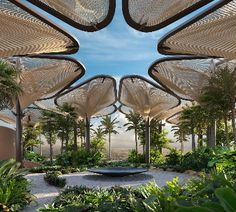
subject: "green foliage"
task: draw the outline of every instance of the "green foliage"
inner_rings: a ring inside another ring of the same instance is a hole
[[[180,165],[182,161],[182,158],[183,156],[181,152],[175,149],[171,149],[170,153],[166,156],[166,164],[171,165]]]
[[[159,150],[151,149],[150,154],[150,160],[151,164],[155,165],[159,165],[163,164],[165,160],[164,159],[163,155],[161,154]]]
[[[72,167],[68,167],[56,165],[54,166],[43,166],[31,168],[29,171],[32,173],[44,173],[52,171],[59,171],[63,174],[73,173],[75,172],[79,172],[83,170],[81,169]]]
[[[204,148],[200,148],[192,152],[189,152],[187,153],[183,156],[181,165],[182,169],[186,170],[190,169],[191,170],[200,171],[208,168],[208,163],[211,159],[213,156],[213,150],[209,148],[203,147]]]
[[[90,152],[86,151],[85,149],[81,149],[75,152],[72,152],[72,166],[75,167],[86,166],[84,165],[90,166],[94,166],[99,164],[104,157],[103,153],[99,152],[101,151],[92,150],[91,148]]]
[[[128,162],[133,163],[145,163],[145,159],[143,154],[137,153],[136,150],[132,149],[134,150],[129,151],[128,158]]]
[[[94,137],[91,141],[91,145],[90,147],[92,150],[93,151],[101,152],[104,151],[105,147],[105,143],[104,139],[97,137],[95,139]]]
[[[67,152],[63,152],[62,154],[57,155],[56,160],[56,164],[61,166],[68,167],[66,166],[71,166],[72,164],[72,152],[70,151],[65,151]]]
[[[42,143],[41,142],[38,138],[40,134],[40,130],[39,127],[36,127],[32,125],[28,125],[28,126],[24,128],[23,133],[23,145],[24,151],[28,150],[32,150],[34,148],[32,147],[37,147],[37,146]]]
[[[54,171],[52,172],[47,172],[45,176],[44,175],[44,180],[50,184],[51,185],[56,186],[62,188],[66,185],[66,179],[64,178],[59,177],[59,175],[63,174],[59,171]]]
[[[32,195],[31,197],[29,186],[29,182],[23,177],[25,173],[25,172],[19,169],[20,165],[13,160],[9,160],[0,164],[0,205],[2,205],[8,208],[9,210],[14,211],[20,211],[33,200]]]
[[[16,80],[20,73],[20,70],[18,70],[10,63],[6,61],[2,60],[0,60],[0,88],[1,92],[0,99],[0,110],[1,110],[10,106],[11,107],[13,106],[13,102],[11,101],[15,100],[15,97],[22,93],[22,90],[20,86],[17,82]]]
[[[218,172],[224,172],[231,177],[234,178],[236,177],[236,171],[235,173],[236,167],[236,153],[235,149],[234,151],[227,148],[219,148],[214,150],[214,154],[210,161],[209,160],[208,165],[211,169],[211,167],[215,167]]]
[[[45,157],[40,155],[40,154],[37,153],[32,151],[27,151],[25,154],[25,159],[30,161],[35,162],[43,163],[45,161]]]
[[[62,211],[66,211],[70,208],[77,209],[74,211],[133,211],[144,211],[145,209],[142,203],[143,198],[141,194],[130,188],[122,188],[116,187],[108,189],[93,189],[82,187],[74,186],[76,187],[68,187],[58,196],[50,207],[53,208],[58,208]],[[46,210],[40,211],[50,211],[51,209]]]

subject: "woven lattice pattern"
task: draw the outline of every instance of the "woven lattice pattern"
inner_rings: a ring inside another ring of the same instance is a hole
[[[182,60],[174,59],[168,59],[163,61],[158,61],[151,66],[149,70],[150,75],[161,84],[168,89],[169,89],[181,98],[191,100],[195,100],[197,101],[202,91],[202,88],[206,86],[211,75],[216,70],[227,65],[230,69],[234,69],[236,65],[236,61],[234,60],[228,61],[220,59],[180,59]]]
[[[28,0],[31,2],[41,7],[47,11],[69,23],[83,30],[89,29],[91,26],[91,31],[98,30],[100,24],[104,22],[109,17],[110,13],[114,13],[114,4],[115,4],[113,0],[66,0],[68,1],[62,0]]]
[[[1,120],[7,123],[11,124],[15,124],[15,120],[16,118],[14,114],[11,110],[7,109],[3,109],[5,110],[1,110],[0,113],[0,120]]]
[[[123,9],[126,20],[131,26],[141,31],[152,31],[167,25],[168,24],[185,15],[193,9],[196,9],[201,6],[208,3],[210,1],[192,0],[185,1],[181,0],[144,0],[123,0]]]
[[[153,118],[170,109],[178,105],[180,101],[175,97],[166,92],[158,86],[155,86],[143,78],[130,76],[122,79],[120,83],[120,94],[119,101],[124,105],[133,109],[137,113],[138,113],[144,117],[148,117]]]
[[[21,57],[13,57],[8,59],[13,63],[20,64],[21,73],[20,75],[19,82],[21,86],[23,93],[19,98],[22,109],[26,108],[28,106],[35,101],[42,98],[47,98],[51,97],[63,89],[76,79],[78,79],[82,75],[84,71],[82,66],[78,63],[70,60],[62,59],[37,58]]]
[[[17,6],[9,1],[5,0],[0,0],[0,24],[1,28],[0,33],[0,57],[7,57],[17,55],[23,55],[37,53],[51,53],[71,51],[79,45],[73,39],[44,22],[27,12]]]
[[[56,101],[59,106],[61,106],[65,103],[69,103],[72,107],[76,108],[77,114],[82,118],[104,115],[105,109],[106,108],[112,105],[116,102],[116,84],[114,79],[109,77],[96,77],[90,80],[89,80],[81,85],[76,86],[76,87],[57,98]],[[107,109],[107,112],[110,113],[110,109]]]
[[[227,4],[221,7],[203,18],[199,20],[197,19],[192,24],[188,24],[180,31],[177,29],[170,37],[164,38],[159,46],[159,50],[166,53],[183,54],[201,55],[221,57],[232,59],[236,58],[236,0],[232,0]]]

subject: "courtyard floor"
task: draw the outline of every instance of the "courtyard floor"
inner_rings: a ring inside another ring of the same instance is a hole
[[[164,171],[154,169],[156,170],[150,170],[144,174],[140,174],[131,176],[121,177],[116,178],[108,177],[103,176],[92,173],[86,172],[77,173],[62,175],[66,178],[67,186],[83,185],[89,187],[99,187],[108,188],[114,186],[139,186],[147,183],[151,181],[155,181],[159,186],[165,186],[167,181],[172,181],[173,178],[177,176],[179,178],[179,182],[182,183],[187,180],[193,177],[187,174],[172,172]],[[40,173],[41,174],[29,174],[25,177],[32,182],[32,187],[31,192],[36,198],[38,204],[32,203],[23,211],[27,212],[32,212],[37,210],[37,208],[41,207],[50,202],[59,194],[62,189],[49,185],[45,182],[43,178],[44,174]]]

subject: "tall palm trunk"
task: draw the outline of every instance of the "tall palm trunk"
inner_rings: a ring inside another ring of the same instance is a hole
[[[137,129],[135,127],[135,137],[136,151],[136,157],[138,154],[138,147],[137,134]]]
[[[192,125],[191,129],[192,141],[192,151],[195,151],[196,148],[195,139],[194,127]]]
[[[232,107],[231,111],[232,113],[232,126],[234,138],[234,142],[236,145],[236,134],[235,119],[235,104],[233,104]]]
[[[80,135],[81,147],[83,146],[83,137],[82,132]]]
[[[49,139],[50,153],[50,161],[52,164],[53,160],[53,150],[52,139],[52,135],[51,131],[49,135]]]
[[[74,128],[74,151],[77,151],[78,150],[77,139],[77,126],[75,123]]]
[[[181,153],[185,152],[184,151],[184,141],[183,136],[180,141],[181,147]]]
[[[204,146],[203,145],[203,137],[202,132],[199,132],[198,137],[199,148],[200,147]]]
[[[216,123],[214,115],[211,115],[210,120],[209,133],[208,146],[214,148],[216,145]]]
[[[226,144],[229,145],[229,141],[228,130],[227,115],[228,114],[224,114],[223,118],[224,120],[225,136],[226,138]]]
[[[108,139],[109,143],[109,156],[108,156],[110,161],[111,157],[111,133],[109,131],[109,141]]]
[[[63,149],[64,141],[64,134],[63,132],[61,139],[61,153],[63,153]]]

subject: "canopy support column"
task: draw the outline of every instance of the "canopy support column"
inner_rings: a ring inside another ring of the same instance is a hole
[[[22,115],[21,107],[20,105],[19,98],[17,98],[16,101],[16,138],[15,142],[16,156],[16,161],[22,164],[22,159],[23,161],[22,156],[22,125],[21,121]]]
[[[86,150],[89,151],[90,151],[90,120],[87,116],[86,114],[86,119],[85,120],[86,124],[85,122],[86,126]]]
[[[150,163],[150,121],[149,117],[148,117],[145,123],[145,145],[146,149],[145,154],[145,161],[147,164],[148,166]]]

